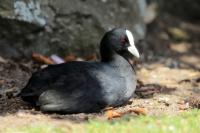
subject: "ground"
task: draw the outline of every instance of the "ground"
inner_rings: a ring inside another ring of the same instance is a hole
[[[164,116],[162,115],[173,116],[178,115],[183,112],[186,112],[192,108],[200,108],[200,58],[199,60],[200,52],[200,41],[199,37],[200,29],[200,25],[194,22],[189,22],[177,19],[166,15],[165,17],[157,18],[153,23],[149,24],[146,40],[138,44],[142,55],[140,62],[136,61],[137,67],[136,69],[138,78],[138,85],[135,97],[126,105],[111,110],[120,114],[125,114],[131,117],[137,117],[137,113],[130,112],[130,110],[138,109],[142,110],[142,114],[147,115],[147,119],[151,116]],[[25,127],[30,128],[30,123],[34,124],[41,123],[46,124],[46,127],[39,126],[36,130],[47,132],[53,132],[57,133],[64,132],[70,132],[72,129],[71,125],[75,125],[75,127],[81,130],[84,123],[92,120],[107,121],[108,117],[109,117],[106,110],[96,114],[72,114],[74,115],[42,114],[40,111],[36,110],[28,104],[22,101],[17,95],[27,82],[32,73],[41,67],[42,65],[37,63],[32,60],[28,61],[23,61],[17,62],[12,60],[0,58],[0,117],[0,132],[11,132],[9,129],[21,127],[21,128]],[[191,113],[199,116],[200,112],[196,111]],[[57,125],[54,127],[48,127],[49,124]],[[124,117],[116,118],[116,120],[120,119],[124,119]],[[99,123],[92,122],[94,126]],[[92,127],[88,126],[88,127],[93,132]],[[59,127],[63,127],[61,132]]]

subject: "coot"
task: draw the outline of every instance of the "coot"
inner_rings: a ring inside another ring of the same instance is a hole
[[[100,48],[101,62],[94,62],[74,61],[61,64],[57,65],[51,65],[46,68],[34,73],[33,74],[25,88],[23,88],[20,94],[23,100],[28,102],[35,106],[40,108],[42,112],[53,113],[63,113],[61,114],[87,112],[85,113],[93,112],[97,112],[106,107],[110,106],[114,107],[119,106],[125,103],[133,96],[136,86],[136,76],[133,68],[127,59],[127,53],[130,53],[134,55],[139,58],[139,54],[134,44],[134,39],[132,33],[128,30],[124,28],[116,28],[112,30],[107,32],[103,37],[100,44]]]

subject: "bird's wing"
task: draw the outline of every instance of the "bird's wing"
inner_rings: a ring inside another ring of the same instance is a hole
[[[50,68],[34,73],[30,79],[26,87],[21,91],[20,96],[26,101],[36,104],[37,101],[40,95],[44,92],[50,90],[56,90],[53,92],[57,92],[55,94],[59,95],[58,93],[62,93],[66,95],[61,95],[59,96],[65,96],[67,95],[70,96],[75,96],[82,95],[83,92],[88,92],[89,87],[90,88],[96,88],[99,86],[96,80],[85,70],[78,67],[73,67],[75,68],[68,67],[63,69],[58,67],[57,68],[53,67],[55,68]],[[90,92],[92,93],[91,89]]]
[[[40,94],[38,99],[36,105],[40,106],[41,110],[47,112],[55,111],[58,112],[83,112],[100,110],[100,109],[106,105],[102,96],[100,86],[97,80],[95,80],[93,76],[92,78],[91,75],[86,72],[82,72],[84,73],[72,73],[64,75],[59,76],[56,81],[48,86],[45,86],[44,91]]]

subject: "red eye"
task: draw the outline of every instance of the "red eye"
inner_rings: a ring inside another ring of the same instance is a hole
[[[122,37],[120,40],[121,43],[124,44],[128,43],[128,38],[126,37]]]

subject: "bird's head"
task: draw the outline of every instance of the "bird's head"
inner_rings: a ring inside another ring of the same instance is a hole
[[[132,32],[124,28],[116,28],[112,30],[107,32],[104,36],[101,42],[101,54],[108,54],[106,55],[110,54],[105,52],[111,52],[108,50],[110,50],[122,56],[127,55],[125,54],[129,53],[133,55],[138,58],[140,57],[139,53],[134,43],[134,38]],[[103,52],[105,53],[102,53]]]

